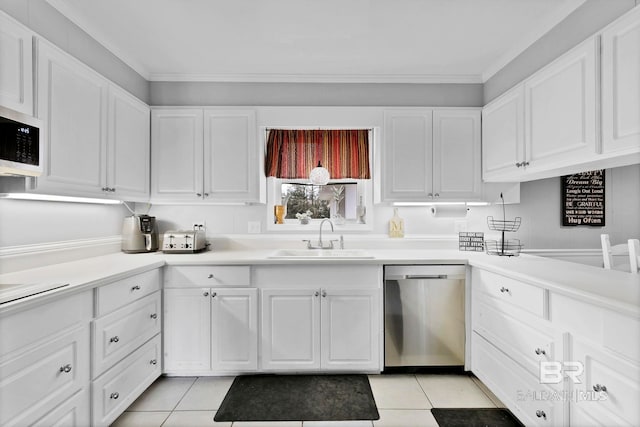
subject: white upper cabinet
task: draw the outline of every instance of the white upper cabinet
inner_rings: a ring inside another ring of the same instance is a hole
[[[118,87],[109,83],[105,78],[49,43],[37,40],[37,115],[44,123],[43,141],[44,174],[38,178],[36,191],[41,193],[110,198],[137,201],[148,201],[149,189],[149,110],[147,105]]]
[[[233,110],[205,109],[204,114],[204,151],[205,167],[204,192],[207,198],[215,201],[244,202],[257,202],[259,198],[259,182],[256,178],[259,172],[259,152],[257,148],[256,131],[256,118],[254,110]]]
[[[202,158],[203,148],[203,114],[201,109],[153,109],[152,117],[152,200],[183,201],[195,201],[202,199],[203,189],[203,171],[204,163]]]
[[[597,37],[592,37],[537,73],[525,82],[525,157],[523,167],[531,172],[550,168],[561,165],[579,163],[593,159],[596,153],[597,135],[596,131],[597,112],[596,101],[597,95],[598,41]]]
[[[411,200],[426,200],[433,197],[432,165],[433,159],[433,131],[432,110],[407,109],[409,110],[390,110],[384,112],[384,140],[383,171],[384,176],[382,184],[383,188],[382,192],[384,201]]]
[[[602,34],[602,133],[603,153],[640,153],[640,8],[636,8],[604,30]]]
[[[256,136],[256,120],[254,111],[243,109],[153,109],[152,117],[152,199],[157,202],[177,202],[184,201],[222,203],[260,202],[260,172],[259,163],[260,153]]]
[[[109,115],[107,167],[107,186],[116,197],[127,200],[148,199],[149,195],[150,169],[150,111],[147,105],[119,88],[113,86],[109,87]]]
[[[472,109],[445,109],[441,110],[421,109],[401,109],[384,111],[384,152],[382,162],[382,193],[383,201],[409,201],[414,202],[479,200],[481,193],[481,176],[480,111]]]
[[[106,166],[107,102],[108,82],[96,73],[49,43],[38,39],[37,72],[38,92],[37,115],[44,123],[43,142],[44,173],[37,181],[37,191],[56,194],[88,195],[102,194],[106,184]]]
[[[519,85],[484,107],[482,113],[482,137],[483,141],[482,160],[483,178],[490,181],[492,177],[519,173],[518,166],[524,159],[524,85]]]
[[[0,11],[0,105],[33,116],[33,77],[32,59],[33,33],[25,27],[15,21],[6,14]]]
[[[436,200],[442,199],[451,200],[457,199],[464,200],[474,200],[479,198],[481,193],[481,123],[479,110],[434,110],[433,115],[433,129],[434,133],[433,144],[433,195]]]

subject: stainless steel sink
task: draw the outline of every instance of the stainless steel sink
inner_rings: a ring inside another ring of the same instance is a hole
[[[270,255],[269,258],[288,259],[373,259],[374,257],[365,250],[357,249],[281,249]]]

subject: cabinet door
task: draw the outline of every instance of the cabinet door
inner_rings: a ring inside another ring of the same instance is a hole
[[[108,192],[119,199],[134,200],[145,200],[149,198],[150,164],[150,116],[149,107],[145,104],[121,89],[111,86],[109,90],[109,111],[107,187],[112,191]]]
[[[33,424],[33,427],[83,427],[90,425],[90,407],[91,407],[89,386],[84,389],[62,403]]]
[[[603,153],[620,152],[640,152],[640,7],[635,9],[608,28],[602,34],[602,119]]]
[[[322,291],[321,316],[321,324],[322,338],[321,342],[322,360],[322,368],[334,370],[353,370],[380,371],[379,357],[380,349],[379,345],[381,328],[379,316],[379,289],[341,290],[330,289]]]
[[[205,161],[204,174],[204,199],[216,202],[259,202],[259,184],[260,178],[259,153],[256,135],[256,119],[254,110],[226,110],[206,109],[204,113],[204,157]]]
[[[425,201],[433,198],[432,171],[433,156],[432,149],[432,110],[389,110],[384,112],[384,130],[383,167],[382,196],[384,201]]]
[[[257,370],[258,325],[257,320],[258,311],[257,306],[257,289],[229,289],[217,288],[211,290],[212,302],[211,323],[212,337],[211,341],[212,371],[253,371]]]
[[[30,115],[34,114],[33,108],[32,47],[33,33],[7,15],[0,12],[0,105]]]
[[[320,368],[320,336],[319,289],[262,289],[261,301],[262,307],[262,369],[267,370],[316,370]]]
[[[183,373],[205,371],[209,371],[211,367],[210,359],[211,319],[211,300],[209,288],[199,289],[164,289],[164,370],[168,373]]]
[[[597,57],[598,39],[594,37],[585,42],[539,72],[525,83],[525,103],[526,117],[525,124],[526,168],[532,172],[565,165],[570,165],[595,159],[597,138],[596,133],[596,105],[597,83],[596,76],[598,65]]]
[[[435,200],[456,200],[467,201],[481,199],[481,141],[480,110],[434,110],[433,115],[433,195]]]
[[[482,113],[482,159],[483,179],[487,181],[500,180],[518,173],[518,166],[524,159],[524,86],[519,85],[484,107]]]
[[[37,181],[37,191],[58,194],[102,196],[106,180],[106,158],[107,81],[90,69],[57,48],[38,39],[38,59],[37,70],[38,92],[37,115],[44,123],[43,143],[44,173]]]
[[[158,109],[152,111],[151,119],[152,123],[152,200],[183,201],[197,201],[202,200],[203,188],[203,144],[202,109]]]

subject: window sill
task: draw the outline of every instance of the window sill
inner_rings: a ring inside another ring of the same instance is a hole
[[[267,223],[267,231],[290,232],[310,232],[317,233],[320,227],[321,219],[313,219],[307,224],[301,224],[296,220],[288,220],[283,224]],[[354,221],[347,221],[343,224],[337,224],[332,221],[334,225],[334,232],[349,231],[359,231],[366,232],[374,230],[371,222],[363,224],[359,224]],[[325,226],[323,231],[330,230],[330,227]]]

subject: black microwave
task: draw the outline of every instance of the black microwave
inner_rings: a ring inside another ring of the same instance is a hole
[[[41,121],[27,115],[0,106],[0,175],[23,176],[39,176],[42,172],[42,154]]]

